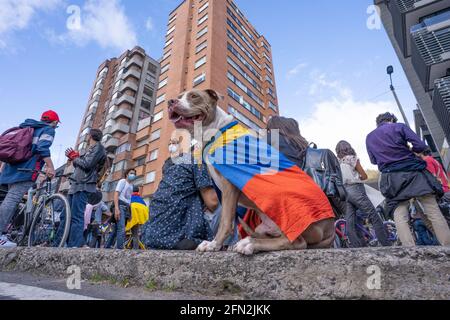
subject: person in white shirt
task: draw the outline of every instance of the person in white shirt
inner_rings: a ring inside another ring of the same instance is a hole
[[[116,225],[114,230],[111,234],[107,241],[106,248],[111,248],[117,237],[116,249],[123,249],[125,241],[125,232],[126,218],[130,211],[131,198],[133,191],[133,186],[132,182],[136,179],[136,172],[133,168],[126,171],[124,179],[120,180],[117,185],[114,195],[114,217],[116,221]]]
[[[345,219],[347,222],[347,231],[350,242],[350,246],[354,248],[366,246],[363,240],[359,237],[356,229],[357,211],[360,211],[367,215],[370,222],[373,226],[379,243],[383,246],[390,246],[391,244],[388,239],[388,235],[383,223],[374,206],[368,197],[366,193],[363,181],[367,180],[368,177],[360,162],[355,151],[347,141],[340,141],[336,147],[336,151],[341,167],[343,181],[347,194],[347,199]]]

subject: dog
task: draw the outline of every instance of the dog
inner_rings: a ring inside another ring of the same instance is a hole
[[[207,163],[209,173],[217,186],[222,192],[222,215],[218,231],[213,241],[205,241],[198,246],[197,251],[202,252],[212,252],[222,250],[224,241],[232,234],[236,211],[238,205],[254,210],[260,217],[262,224],[253,231],[241,220],[244,229],[250,235],[233,246],[231,250],[244,255],[251,255],[258,252],[311,249],[330,248],[335,239],[334,222],[334,214],[327,198],[313,180],[295,165],[278,172],[272,177],[265,177],[261,179],[250,177],[249,183],[242,190],[238,187],[242,174],[230,174],[220,169],[225,166],[215,166],[211,163]],[[235,122],[234,118],[218,106],[220,95],[215,90],[198,90],[194,89],[180,94],[176,99],[168,100],[168,109],[169,117],[177,129],[185,129],[193,133],[195,123],[201,123],[203,131],[203,147],[206,149],[228,137],[236,138],[247,134],[245,128]],[[269,187],[257,184],[269,179],[271,183]],[[300,185],[304,185],[305,194],[299,194]],[[234,170],[238,166],[233,164],[225,170]],[[284,164],[288,163],[281,153],[280,156]],[[256,186],[247,187],[255,182]],[[254,141],[259,142],[250,136]]]

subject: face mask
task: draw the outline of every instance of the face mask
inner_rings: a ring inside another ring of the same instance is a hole
[[[178,145],[174,144],[170,144],[169,147],[169,153],[171,153],[172,154],[177,152],[178,150]]]
[[[130,181],[134,181],[136,179],[136,175],[135,174],[132,174],[128,175],[128,180]]]

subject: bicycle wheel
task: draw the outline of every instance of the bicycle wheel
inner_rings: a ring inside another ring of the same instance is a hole
[[[50,246],[63,247],[65,244],[70,230],[71,212],[67,198],[60,194],[54,194],[47,199],[35,212],[30,229],[28,240],[28,246],[43,246],[52,247]],[[61,214],[61,212],[56,212],[54,209],[56,205],[65,210],[65,224],[62,226],[63,230],[58,232],[60,225],[60,221],[58,213]],[[60,235],[60,239],[56,239],[59,233]],[[58,243],[53,243],[58,240]]]

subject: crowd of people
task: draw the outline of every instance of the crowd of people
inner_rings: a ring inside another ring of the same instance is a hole
[[[108,207],[102,200],[101,186],[109,158],[101,143],[103,136],[99,129],[91,129],[89,135],[89,147],[83,155],[71,148],[66,151],[68,162],[75,170],[70,179],[71,184],[68,196],[71,212],[70,230],[66,246],[72,248],[87,246],[87,233],[88,225],[98,226],[102,224],[102,216],[107,216],[116,222],[105,244],[105,248],[124,249],[126,230],[131,230],[132,235],[150,249],[179,250],[195,250],[201,242],[213,239],[218,228],[221,214],[222,194],[211,178],[206,165],[197,163],[191,159],[201,146],[196,141],[186,144],[182,137],[171,139],[168,149],[170,154],[162,169],[162,179],[148,207],[140,197],[139,187],[133,184],[137,178],[136,169],[127,169],[115,190],[112,206]],[[417,243],[411,230],[410,201],[416,199],[422,206],[421,218],[427,227],[435,236],[440,245],[450,246],[450,231],[448,223],[437,202],[450,202],[450,192],[448,176],[441,164],[433,158],[427,145],[405,124],[401,124],[393,114],[385,113],[376,118],[376,129],[369,133],[366,140],[367,150],[372,164],[377,165],[380,171],[379,188],[385,199],[385,210],[395,222],[399,239],[404,246],[413,246]],[[60,119],[54,111],[46,111],[40,121],[26,120],[19,128],[34,128],[31,158],[19,164],[1,163],[0,184],[8,186],[8,191],[0,206],[0,247],[14,247],[14,243],[10,241],[5,233],[17,206],[38,178],[36,172],[24,172],[20,169],[44,170],[46,177],[54,178],[55,170],[49,153]],[[340,140],[335,149],[342,175],[342,182],[346,192],[346,201],[338,206],[347,223],[347,234],[352,248],[365,246],[356,228],[358,212],[364,212],[373,227],[380,246],[392,246],[381,216],[367,195],[364,182],[369,179],[357,154],[349,142]],[[289,160],[301,167],[309,145],[308,140],[302,136],[297,120],[274,116],[269,121],[266,128],[269,136],[273,130],[278,130],[280,136],[278,148]],[[238,223],[250,213],[244,208],[238,207],[233,233],[225,243],[226,247],[237,243],[242,234],[242,227]],[[60,227],[64,225],[66,217],[62,211]],[[139,248],[139,241],[133,241],[133,249]],[[61,236],[62,231],[58,230],[57,238]],[[132,210],[134,203],[138,209]]]

